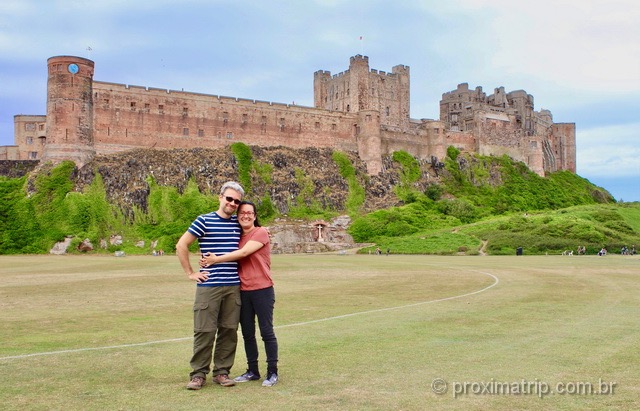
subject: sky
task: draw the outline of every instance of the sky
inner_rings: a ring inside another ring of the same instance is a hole
[[[348,69],[349,59],[356,54],[368,55],[370,68],[390,72],[395,64],[410,66],[410,117],[438,119],[441,94],[454,90],[461,83],[468,83],[471,90],[480,85],[489,96],[496,87],[505,87],[505,91],[523,90],[534,96],[535,110],[550,109],[555,123],[576,123],[577,174],[608,190],[619,201],[640,201],[640,4],[637,0],[383,0],[3,0],[0,4],[0,145],[13,145],[13,116],[17,114],[46,115],[47,58],[59,55],[74,55],[95,61],[94,80],[302,105],[313,107],[313,72],[324,69],[336,74]]]

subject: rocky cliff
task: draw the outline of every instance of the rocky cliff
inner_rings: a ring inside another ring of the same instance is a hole
[[[145,211],[149,192],[148,177],[152,175],[159,186],[176,186],[180,192],[186,187],[189,179],[193,178],[202,192],[217,195],[219,189],[224,182],[238,179],[238,163],[233,153],[228,149],[212,149],[197,148],[165,150],[141,149],[97,157],[76,172],[75,177],[76,190],[80,191],[92,181],[96,172],[102,175],[109,200],[125,210],[131,209],[134,205]],[[265,182],[255,170],[251,176],[252,186],[247,198],[255,201],[269,194],[272,202],[281,214],[286,215],[291,203],[311,182],[313,186],[313,199],[327,208],[339,211],[345,209],[345,202],[348,197],[348,185],[332,158],[332,150],[315,148],[295,149],[280,147],[267,148],[251,147],[254,163],[271,165],[270,182]],[[393,190],[399,180],[400,167],[388,157],[384,158],[384,170],[376,176],[367,176],[365,165],[355,153],[347,153],[356,170],[357,178],[366,191],[364,210],[371,211],[400,204]],[[425,163],[423,167],[423,177],[416,188],[424,190],[426,186],[434,177],[430,176],[430,165]]]

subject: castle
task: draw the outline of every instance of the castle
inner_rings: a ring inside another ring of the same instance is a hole
[[[410,68],[403,65],[394,66],[390,73],[369,68],[368,56],[351,56],[348,70],[335,75],[323,70],[314,73],[314,107],[309,107],[205,94],[94,81],[94,61],[74,56],[57,56],[48,58],[47,106],[46,115],[14,115],[14,146],[0,147],[0,159],[16,160],[37,159],[55,162],[68,159],[81,166],[91,161],[95,155],[113,153],[134,148],[166,148],[223,147],[235,142],[261,146],[285,146],[294,148],[327,147],[343,151],[356,151],[366,164],[368,173],[377,175],[382,169],[382,156],[401,150],[428,161],[444,157],[448,146],[484,155],[507,155],[526,164],[539,175],[559,170],[576,171],[575,123],[554,123],[548,110],[534,111],[533,97],[521,90],[506,93],[503,87],[495,89],[494,94],[487,96],[480,86],[471,91],[466,83],[442,95],[439,120],[410,118]]]

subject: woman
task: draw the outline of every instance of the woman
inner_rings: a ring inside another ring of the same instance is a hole
[[[270,269],[270,241],[268,231],[259,224],[254,203],[243,201],[238,208],[238,220],[242,228],[242,232],[238,250],[230,253],[220,255],[204,254],[199,264],[203,267],[222,262],[239,261],[238,269],[241,282],[241,310],[240,321],[248,366],[247,371],[242,375],[235,378],[235,382],[245,382],[260,379],[258,363],[258,350],[255,332],[255,318],[257,317],[261,335],[264,342],[267,361],[267,374],[262,386],[274,386],[278,381],[278,348],[276,336],[273,327],[273,314],[275,299],[275,294]]]

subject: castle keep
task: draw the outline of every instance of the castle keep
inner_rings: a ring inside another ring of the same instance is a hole
[[[309,107],[197,93],[127,85],[93,80],[94,61],[72,55],[48,58],[47,115],[15,115],[15,146],[0,147],[0,159],[40,159],[47,161],[73,160],[80,166],[89,162],[97,154],[107,154],[135,148],[166,148],[223,147],[235,142],[258,146],[327,147],[343,151],[357,151],[366,164],[369,174],[376,174],[382,170],[382,156],[401,149],[421,159],[444,158],[448,146],[485,155],[507,155],[526,164],[537,174],[560,170],[576,171],[575,123],[554,124],[549,110],[534,111],[533,97],[522,90],[506,93],[503,87],[495,89],[494,94],[487,96],[480,86],[471,91],[467,84],[459,84],[457,89],[443,94],[440,104],[440,119],[410,119],[410,68],[402,65],[393,66],[391,73],[370,69],[368,57],[358,55],[351,57],[348,70],[334,75],[323,69],[314,73],[314,107]]]

